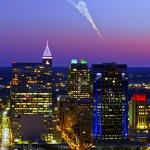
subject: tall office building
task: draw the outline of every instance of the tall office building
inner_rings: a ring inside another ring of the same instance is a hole
[[[93,105],[93,137],[98,141],[119,141],[127,139],[128,135],[128,104],[127,95],[128,83],[127,70],[127,66],[125,65],[113,63],[109,63],[107,64],[96,64],[92,65],[93,88],[93,96],[94,100]]]
[[[74,105],[75,105],[75,114],[76,112],[75,116],[76,120],[75,118],[76,122],[77,120],[75,128],[75,133],[76,133],[79,140],[79,144],[81,145],[86,144],[88,144],[92,142],[92,131],[91,133],[92,129],[92,103],[91,99],[82,99],[77,101],[76,101]]]
[[[131,100],[129,104],[129,121],[130,133],[132,134],[136,133],[140,133],[141,134],[143,132],[148,133],[150,130],[150,104],[148,99],[146,95],[144,94],[138,94],[140,93],[136,94],[138,93],[132,95]]]
[[[29,143],[27,142],[36,143],[50,143],[53,141],[52,128],[52,87],[51,74],[52,60],[52,56],[47,42],[46,48],[43,55],[42,59],[42,63],[13,63],[12,66],[12,70],[11,93],[11,120],[12,134],[13,142],[16,143]]]
[[[71,104],[67,95],[60,95],[58,98],[58,120],[59,120],[58,122],[59,126],[62,131],[66,130],[70,130],[68,131],[72,130],[72,125],[76,123],[77,121],[76,122],[76,117],[74,105],[72,102]]]
[[[78,64],[76,59],[72,59],[71,61],[71,65],[68,73],[68,80],[67,89],[69,98],[73,99],[78,100],[85,98],[90,99],[91,97],[91,83],[90,70],[88,69],[87,62],[86,60],[81,60],[80,64],[79,62]]]
[[[87,61],[85,60],[81,60],[80,63],[76,62],[78,61],[74,59],[72,60],[71,61],[71,65],[68,74],[68,97],[70,102],[74,108],[75,109],[72,109],[74,115],[71,116],[73,116],[75,121],[72,127],[73,128],[79,142],[79,143],[81,146],[86,143],[90,143],[91,142],[91,138],[92,120],[92,108],[91,89],[91,75],[89,67],[88,69]]]

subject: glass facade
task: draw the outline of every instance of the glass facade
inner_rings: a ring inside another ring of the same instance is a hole
[[[117,141],[127,139],[128,133],[128,105],[127,94],[128,84],[127,69],[126,65],[120,65],[113,63],[110,64],[92,65],[93,88],[93,99],[94,97],[93,106],[93,135],[94,139],[96,139],[100,141],[112,141],[116,140]]]
[[[91,74],[90,70],[87,65],[87,61],[85,60],[81,60],[80,63],[75,64],[71,64],[71,66],[68,73],[68,79],[67,90],[69,102],[71,106],[71,108],[69,111],[70,117],[72,121],[69,123],[73,125],[71,126],[72,130],[72,134],[75,133],[75,139],[79,142],[77,142],[82,148],[85,143],[85,145],[90,143],[91,142],[91,138],[92,120],[92,101],[91,97],[92,93],[91,88]]]

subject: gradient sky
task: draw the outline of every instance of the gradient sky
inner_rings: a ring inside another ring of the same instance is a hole
[[[114,61],[118,63],[126,63],[130,66],[150,66],[150,0],[87,0],[87,4],[90,12],[107,43],[105,43],[100,39],[84,17],[79,13],[65,0],[0,0],[0,66],[10,66],[12,61],[22,62],[26,61],[33,62],[40,62],[46,44],[46,40],[48,39],[53,57],[53,62],[55,66],[68,66],[71,58],[87,58],[90,64],[108,62]]]

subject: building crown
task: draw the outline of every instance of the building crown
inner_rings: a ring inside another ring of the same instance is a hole
[[[52,58],[52,55],[49,48],[49,44],[47,40],[47,44],[45,50],[43,54],[43,57],[41,58],[46,59]]]

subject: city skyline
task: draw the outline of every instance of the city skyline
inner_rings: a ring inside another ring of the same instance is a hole
[[[121,2],[117,0],[114,2],[109,2],[96,0],[94,1],[87,0],[87,4],[89,11],[102,35],[104,36],[106,43],[103,42],[92,28],[83,15],[78,12],[66,0],[58,1],[60,0],[47,1],[33,0],[29,2],[16,0],[12,2],[5,0],[0,1],[1,24],[0,33],[1,33],[0,42],[1,57],[0,66],[11,66],[11,62],[15,60],[17,62],[39,62],[46,44],[46,40],[49,40],[49,44],[53,58],[54,66],[68,66],[71,58],[83,59],[87,59],[90,65],[95,63],[110,62],[114,61],[118,63],[123,63],[128,64],[129,67],[149,67],[149,50],[150,46],[149,42],[150,36],[150,21],[146,18],[149,18],[149,1],[147,0],[143,2],[137,0]]]
[[[30,150],[34,149],[51,150],[122,150],[150,150],[150,64],[149,60],[150,52],[150,15],[150,0],[126,0],[124,1],[116,0],[111,1],[103,0],[20,0],[0,0],[0,106],[0,150]]]

